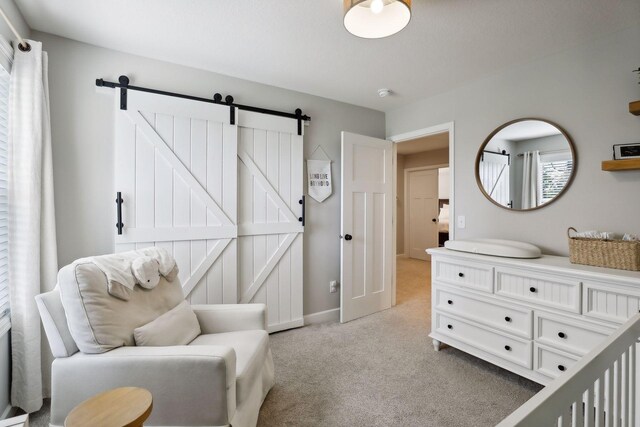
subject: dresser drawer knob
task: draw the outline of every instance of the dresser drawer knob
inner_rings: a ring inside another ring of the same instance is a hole
[[[507,316],[503,319],[507,322],[511,322],[512,321],[511,317]]]
[[[507,345],[504,347],[506,351],[511,351],[511,347],[508,345]]]
[[[452,305],[453,303],[453,301],[451,300],[447,300],[447,304]]]
[[[537,289],[534,287],[530,287],[529,290],[532,294],[533,293],[537,292]]]
[[[460,272],[459,271],[458,275],[460,278],[464,277],[464,273]]]
[[[566,334],[563,332],[559,332],[558,335],[558,337],[564,339],[566,338]]]
[[[449,324],[448,323],[447,328],[451,330],[452,328],[453,330],[453,325]]]
[[[558,365],[558,369],[561,371],[565,371],[566,369],[564,365]]]

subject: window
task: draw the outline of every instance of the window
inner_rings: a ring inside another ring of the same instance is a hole
[[[572,171],[573,163],[571,159],[561,160],[541,161],[542,175],[542,203],[546,203],[556,197],[565,187],[571,175]]]
[[[8,71],[0,64],[0,336],[10,329],[9,293],[8,272],[8,205],[7,182],[8,148],[8,107],[10,76]]]

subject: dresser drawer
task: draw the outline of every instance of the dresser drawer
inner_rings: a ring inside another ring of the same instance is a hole
[[[534,343],[534,371],[551,378],[556,378],[565,372],[579,360],[579,358],[573,355],[536,343]]]
[[[537,342],[543,343],[580,356],[584,355],[590,351],[612,334],[615,330],[609,328],[556,315],[540,312],[535,312],[534,335]]]
[[[581,283],[579,280],[573,280],[544,274],[532,271],[513,269],[500,267],[496,269],[496,288],[495,293],[502,296],[535,303],[542,305],[561,309],[576,313],[580,313],[580,299],[581,295],[580,291]]]
[[[435,305],[438,310],[460,316],[515,335],[530,339],[532,338],[532,310],[521,307],[511,307],[505,304],[496,303],[483,298],[479,298],[474,296],[466,295],[461,291],[457,292],[452,290],[437,287]]]
[[[448,284],[453,285],[466,287],[486,292],[493,293],[493,267],[482,264],[465,261],[458,263],[451,261],[436,260],[433,267],[433,272],[432,279],[438,281]]]
[[[436,311],[436,329],[439,333],[461,341],[488,353],[492,354],[510,362],[520,365],[531,370],[532,362],[532,342],[514,337],[508,337],[467,321],[442,313]]]
[[[584,291],[583,300],[584,301],[583,314],[590,317],[612,321],[618,323],[623,323],[638,312],[640,309],[640,288],[626,287],[609,284],[585,281],[583,287]]]

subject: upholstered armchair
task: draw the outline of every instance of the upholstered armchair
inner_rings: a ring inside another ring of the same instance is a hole
[[[105,390],[123,386],[136,386],[148,389],[153,394],[153,410],[146,426],[255,426],[261,404],[274,383],[274,369],[266,326],[266,308],[263,304],[191,306],[199,324],[200,335],[186,345],[160,346],[135,346],[133,330],[154,320],[181,303],[184,299],[178,278],[171,283],[162,278],[158,286],[151,291],[137,287],[127,302],[108,295],[106,277],[95,264],[86,260],[79,260],[59,271],[57,289],[35,297],[54,358],[52,368],[51,426],[63,426],[67,414],[77,405],[88,398]]]

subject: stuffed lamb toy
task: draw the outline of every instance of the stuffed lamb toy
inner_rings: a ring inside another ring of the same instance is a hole
[[[155,259],[149,256],[143,256],[133,260],[131,267],[132,272],[137,284],[146,289],[153,289],[158,285],[160,278],[159,262]]]
[[[136,284],[140,285],[142,288],[150,290],[156,287],[160,281],[160,275],[171,283],[177,277],[178,267],[173,257],[163,248],[150,247],[144,249],[84,259],[96,264],[107,276],[108,286],[108,291],[110,295],[125,301],[129,300]]]

